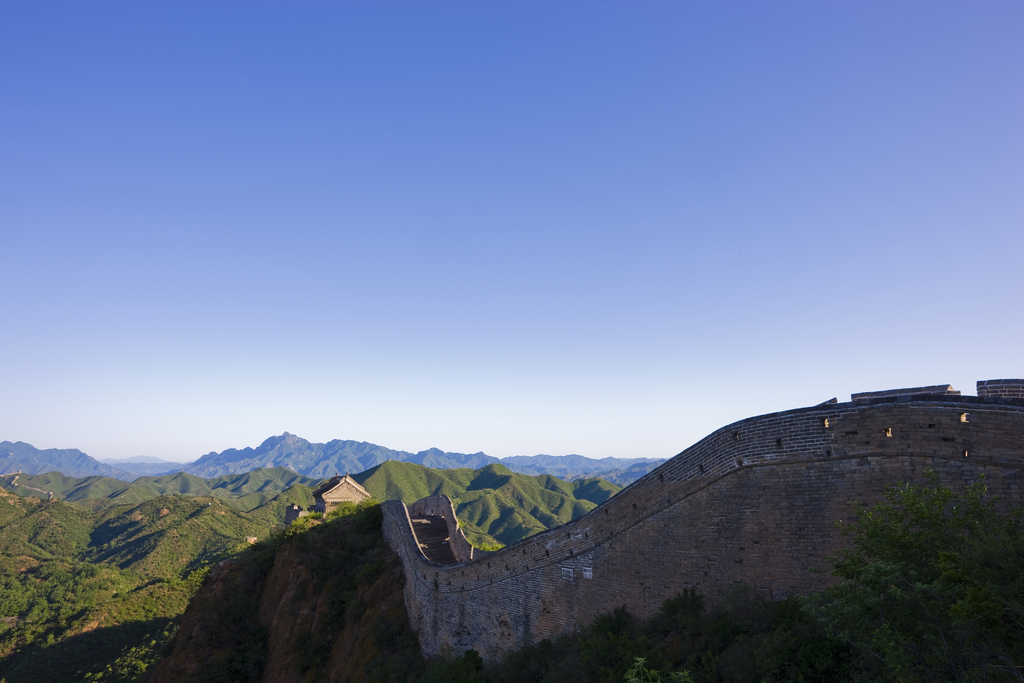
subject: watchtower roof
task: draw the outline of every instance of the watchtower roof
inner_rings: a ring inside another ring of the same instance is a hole
[[[350,476],[347,474],[342,476],[336,475],[313,491],[314,498],[322,498],[327,494],[339,488],[346,487],[350,487],[354,489],[359,493],[366,497],[371,497],[371,494]]]

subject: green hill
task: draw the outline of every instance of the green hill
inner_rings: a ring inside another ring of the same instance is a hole
[[[244,511],[254,510],[295,485],[312,486],[321,480],[304,476],[282,467],[205,479],[182,472],[156,477],[141,477],[130,483],[109,477],[91,476],[82,478],[68,477],[56,471],[37,475],[12,474],[0,476],[0,487],[19,495],[46,499],[51,492],[56,499],[79,503],[93,510],[101,510],[116,505],[136,504],[164,495],[202,496],[220,499],[233,508]]]
[[[468,539],[477,544],[509,544],[539,532],[561,525],[590,511],[621,489],[615,485],[598,479],[584,479],[568,482],[551,475],[528,475],[515,473],[500,464],[492,464],[477,470],[467,469],[436,470],[411,463],[390,461],[353,477],[378,500],[401,500],[408,504],[427,496],[444,494],[451,498]]]
[[[132,570],[149,578],[181,576],[209,561],[241,546],[247,537],[267,538],[273,527],[282,525],[285,504],[312,499],[308,488],[299,485],[276,497],[257,512],[247,513],[232,508],[213,497],[160,496],[134,505],[120,505],[98,512],[70,503],[14,496],[0,490],[0,569],[49,561],[101,563]]]
[[[105,476],[73,477],[54,471],[41,474],[30,475],[24,474],[8,474],[0,476],[0,487],[19,495],[47,499],[51,494],[58,499],[78,500],[84,498],[112,498],[132,487],[128,482]]]
[[[231,506],[244,511],[250,511],[266,503],[284,491],[298,484],[308,487],[315,485],[320,479],[305,476],[283,467],[276,467],[267,469],[258,469],[238,474],[226,475],[210,479],[205,479],[181,472],[159,477],[142,477],[132,482],[132,486],[143,488],[161,495],[172,494],[217,497]]]
[[[305,509],[313,505],[314,499],[312,493],[313,489],[300,483],[278,494],[266,502],[251,510],[248,514],[250,518],[259,520],[263,523],[269,525],[283,525],[285,518],[285,509],[288,505],[296,504]],[[238,499],[239,503],[253,497],[269,495],[262,493],[253,493]]]
[[[279,539],[286,506],[295,503],[306,509],[313,503],[311,486],[319,481],[280,467],[205,479],[184,473],[140,478],[130,483],[103,476],[76,478],[53,472],[36,475],[14,474],[0,476],[0,678],[12,683],[30,680],[77,681],[119,659],[132,647],[151,658],[172,634],[183,609],[204,578],[207,565],[225,557],[235,557],[248,546],[247,537]],[[426,496],[444,493],[453,499],[468,537],[477,545],[513,542],[583,515],[619,490],[614,484],[594,479],[568,482],[551,475],[532,476],[514,473],[498,463],[475,469],[437,470],[411,463],[388,461],[355,477],[377,500],[400,499],[409,503]]]
[[[259,515],[234,510],[213,497],[160,496],[134,505],[118,505],[100,512],[72,503],[19,496],[0,489],[0,678],[9,681],[45,680],[60,681],[82,680],[84,671],[101,669],[120,655],[126,647],[164,636],[205,576],[204,565],[248,546],[246,537],[267,538],[278,521],[275,505],[266,505]],[[282,499],[304,494],[300,488],[297,494],[278,494]],[[284,501],[278,505],[283,516]]]
[[[390,461],[354,476],[377,500],[400,499],[407,503],[432,495],[447,494],[454,502],[468,537],[479,544],[510,543],[580,517],[621,489],[617,486],[601,479],[578,479],[570,482],[549,474],[529,475],[513,472],[497,462],[476,470],[465,468],[439,470],[408,462]],[[0,488],[30,498],[65,500],[101,515],[156,499],[173,495],[213,500],[236,512],[254,512],[259,523],[270,526],[283,524],[285,506],[294,503],[306,508],[312,504],[311,488],[320,481],[280,467],[204,479],[184,472],[155,477],[141,477],[130,483],[108,477],[96,476],[77,478],[54,472],[36,475],[5,475],[0,478]]]
[[[213,498],[162,496],[131,507],[119,506],[100,514],[96,520],[84,558],[92,562],[111,564],[123,569],[131,569],[151,577],[168,577],[184,575],[243,545],[246,537],[267,538],[271,526],[240,512],[232,509]]]
[[[0,569],[13,564],[34,564],[40,561],[71,558],[84,551],[88,546],[93,525],[93,514],[78,507],[57,503],[39,502],[35,499],[4,495],[0,507]]]

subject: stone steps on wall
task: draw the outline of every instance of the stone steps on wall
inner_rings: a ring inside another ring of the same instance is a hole
[[[428,560],[440,564],[456,564],[457,560],[450,545],[448,526],[443,517],[431,515],[411,517],[412,526],[418,545]]]

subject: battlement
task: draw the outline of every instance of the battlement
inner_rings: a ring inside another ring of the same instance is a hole
[[[447,495],[442,494],[438,496],[432,496],[416,501],[409,509],[407,514],[411,517],[417,517],[434,516],[443,518],[447,528],[448,536],[447,541],[456,560],[460,562],[467,561],[481,557],[484,552],[472,546],[464,534],[458,521],[453,503]]]
[[[978,397],[988,397],[1024,399],[1024,379],[999,379],[995,380],[986,380],[977,382],[977,393]]]
[[[879,399],[909,399],[915,396],[960,396],[961,392],[956,390],[950,385],[933,385],[922,387],[904,388],[870,392],[864,392],[852,394],[851,401],[856,402],[862,402]]]

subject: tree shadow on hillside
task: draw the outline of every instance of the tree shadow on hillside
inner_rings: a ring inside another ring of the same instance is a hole
[[[159,639],[172,622],[171,618],[159,618],[145,621],[134,621],[114,626],[99,628],[49,644],[42,638],[21,647],[14,653],[0,660],[0,679],[6,679],[6,683],[37,683],[41,681],[56,683],[81,681],[87,673],[102,671],[109,664],[113,663],[130,648],[142,645],[149,645],[153,641]],[[108,680],[132,680],[128,677],[124,678],[113,677]]]

